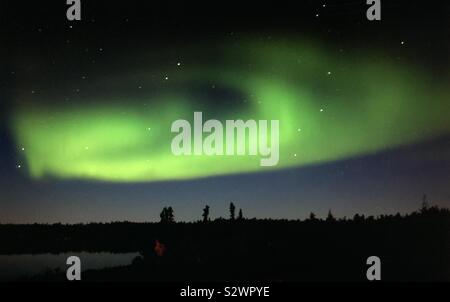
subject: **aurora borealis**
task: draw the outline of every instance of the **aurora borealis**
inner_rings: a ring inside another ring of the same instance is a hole
[[[65,4],[51,8],[36,3],[25,8],[11,4],[13,11],[2,17],[4,35],[0,44],[3,66],[0,76],[0,191],[0,222],[73,222],[126,220],[137,221],[158,220],[161,207],[174,206],[177,219],[196,220],[205,204],[211,205],[211,217],[226,215],[226,205],[232,201],[250,217],[305,218],[313,210],[320,218],[332,209],[338,218],[356,213],[381,214],[415,210],[425,192],[435,203],[450,206],[449,180],[450,88],[448,37],[441,10],[411,7],[406,11],[399,5],[384,4],[382,21],[377,23],[366,21],[366,3],[341,3],[337,1],[304,3],[301,10],[289,6],[249,8],[221,5],[221,16],[200,5],[187,3],[177,5],[146,3],[115,6],[86,3],[80,23],[65,20]],[[171,143],[176,134],[171,132],[171,124],[178,119],[192,120],[195,111],[203,112],[203,120],[280,120],[279,163],[274,166],[260,166],[261,156],[175,156],[171,151]]]
[[[226,174],[267,170],[269,167],[260,167],[256,158],[248,155],[231,157],[207,156],[176,157],[171,152],[170,147],[174,134],[170,132],[170,124],[177,119],[192,120],[193,112],[201,109],[206,117],[222,120],[229,119],[280,120],[280,159],[278,169],[332,161],[376,152],[441,136],[450,133],[448,105],[445,101],[450,97],[447,87],[436,87],[431,94],[425,87],[430,80],[413,67],[404,66],[368,55],[360,58],[336,58],[319,47],[310,47],[311,43],[281,38],[279,41],[261,42],[246,40],[238,47],[230,48],[225,45],[217,49],[217,63],[177,64],[164,76],[163,71],[160,78],[145,77],[142,86],[158,87],[158,82],[164,82],[150,95],[143,95],[134,100],[125,99],[98,101],[97,96],[81,105],[48,106],[17,108],[13,118],[13,127],[18,150],[24,147],[24,160],[32,177],[82,178],[126,182],[184,179]],[[214,100],[207,96],[193,97],[190,87],[212,83],[216,83],[208,90],[221,89],[232,92],[218,111]],[[142,66],[142,74],[155,72]],[[44,101],[51,97],[44,94],[37,96]],[[145,99],[149,106],[142,106]],[[129,81],[126,77],[118,81]],[[109,85],[116,86],[113,80]]]

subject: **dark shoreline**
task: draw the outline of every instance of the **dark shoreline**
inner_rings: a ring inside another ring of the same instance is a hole
[[[303,221],[242,219],[233,221],[223,219],[207,222],[185,223],[122,223],[75,225],[0,225],[0,241],[8,243],[0,245],[0,254],[41,253],[59,253],[73,251],[100,252],[105,251],[114,253],[139,252],[141,256],[134,258],[132,265],[84,272],[83,280],[126,281],[224,281],[228,280],[295,281],[353,281],[366,280],[367,258],[374,255],[381,258],[383,280],[400,281],[450,281],[450,210],[433,207],[404,216],[396,215],[373,217],[356,216],[351,220],[338,220],[330,218],[326,220],[310,219]],[[52,280],[65,279],[65,274],[48,272],[30,280]],[[165,247],[160,256],[155,250],[157,240]]]

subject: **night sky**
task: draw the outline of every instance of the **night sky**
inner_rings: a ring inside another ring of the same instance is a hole
[[[227,2],[206,5],[171,2],[160,4],[132,1],[113,3],[106,1],[82,1],[82,21],[67,21],[65,0],[24,6],[7,0],[0,4],[1,57],[0,80],[0,222],[59,222],[157,221],[162,207],[170,205],[175,209],[176,219],[190,221],[200,219],[203,205],[210,204],[212,217],[227,217],[230,201],[243,210],[245,217],[303,219],[313,212],[323,218],[331,208],[335,216],[373,215],[411,212],[419,207],[425,193],[431,204],[450,207],[450,97],[448,4],[436,1],[434,5],[405,1],[382,1],[382,21],[366,20],[366,1],[323,1],[255,5]],[[260,167],[260,156],[174,156],[171,152],[171,123],[177,119],[192,120],[194,111],[202,111],[205,119],[280,120],[280,158],[277,167]]]

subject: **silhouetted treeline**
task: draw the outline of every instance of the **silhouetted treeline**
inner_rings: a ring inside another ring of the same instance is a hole
[[[50,225],[0,225],[0,254],[39,253],[54,253],[84,251],[95,252],[105,251],[116,252],[140,252],[141,256],[135,259],[130,266],[89,272],[84,275],[84,280],[286,280],[365,280],[366,257],[376,255],[382,259],[382,280],[419,280],[450,281],[450,210],[425,206],[421,210],[405,216],[398,215],[384,215],[377,217],[356,215],[351,219],[335,219],[330,211],[326,219],[317,219],[313,213],[304,221],[294,220],[250,219],[238,218],[208,220],[209,208],[204,209],[203,221],[188,223],[139,223],[121,222],[104,224],[100,223],[73,225],[54,224]],[[164,248],[164,253],[155,253],[155,241]]]

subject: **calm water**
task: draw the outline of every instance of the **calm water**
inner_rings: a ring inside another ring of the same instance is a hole
[[[20,255],[0,255],[0,280],[4,281],[9,280],[14,280],[22,276],[32,276],[43,272],[48,268],[52,269],[59,268],[63,271],[67,269],[66,261],[69,256],[76,256],[80,257],[82,271],[90,269],[97,269],[122,265],[127,265],[131,263],[132,259],[139,255],[138,253],[129,253],[115,254],[104,252],[100,253],[76,252],[72,253],[54,254]]]

